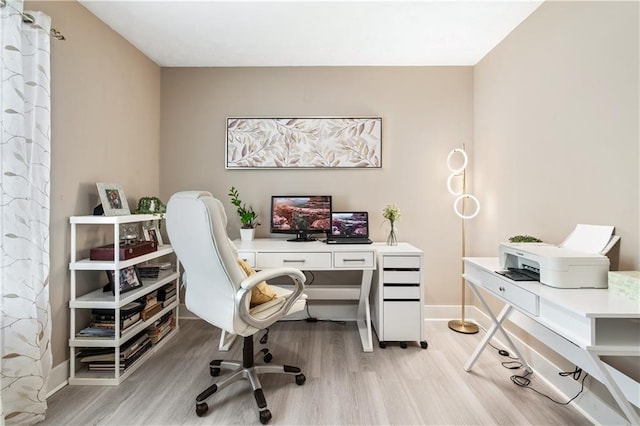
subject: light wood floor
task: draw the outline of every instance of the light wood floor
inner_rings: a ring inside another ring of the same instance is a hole
[[[375,344],[373,353],[362,353],[355,323],[342,324],[327,322],[310,323],[289,321],[276,324],[270,331],[268,346],[275,356],[272,363],[298,365],[308,379],[303,386],[296,385],[293,376],[268,374],[261,377],[268,404],[273,416],[270,425],[374,425],[383,424],[406,425],[414,424],[463,425],[583,425],[590,423],[572,407],[558,405],[528,389],[517,387],[508,378],[515,372],[501,366],[502,357],[494,350],[486,350],[469,374],[463,370],[463,365],[483,335],[483,331],[475,335],[462,335],[449,330],[445,322],[430,322],[427,327],[428,350],[423,350],[414,342],[405,350],[396,345],[381,349]],[[216,380],[208,374],[208,362],[215,358],[240,359],[240,341],[227,353],[217,352],[219,330],[199,320],[182,320],[179,334],[120,386],[66,386],[48,400],[47,419],[40,425],[181,425],[260,424],[249,382],[239,381],[209,399],[210,411],[202,419],[195,415],[195,396]],[[534,376],[532,386],[564,402],[564,397],[555,394]],[[256,350],[262,347],[256,340]]]

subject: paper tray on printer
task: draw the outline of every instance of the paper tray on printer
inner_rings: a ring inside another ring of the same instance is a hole
[[[508,270],[498,271],[494,271],[498,274],[506,277],[514,281],[540,281],[539,274],[527,269],[512,268],[508,268]]]

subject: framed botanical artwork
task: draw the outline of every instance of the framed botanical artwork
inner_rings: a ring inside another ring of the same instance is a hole
[[[142,286],[143,285],[137,270],[136,266],[131,266],[119,270],[119,283],[120,293],[124,293],[133,290]],[[115,271],[109,270],[108,269],[107,273],[113,294],[115,294]]]
[[[161,234],[158,227],[156,226],[145,226],[147,227],[143,227],[143,232],[145,240],[146,241],[154,241],[158,244],[156,245],[159,246],[163,245],[162,238]]]
[[[125,194],[121,185],[112,183],[96,183],[97,188],[104,212],[104,216],[110,216],[129,215],[130,212]]]
[[[226,120],[226,169],[272,169],[373,168],[382,168],[382,117],[303,117],[281,118],[255,118],[233,117]]]

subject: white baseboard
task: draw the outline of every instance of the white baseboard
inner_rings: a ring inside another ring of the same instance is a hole
[[[49,378],[47,394],[47,399],[59,390],[68,384],[69,370],[69,360],[66,360],[51,369]]]

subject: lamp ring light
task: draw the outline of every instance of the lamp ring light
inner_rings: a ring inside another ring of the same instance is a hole
[[[447,188],[450,193],[451,194],[457,196],[463,194],[464,190],[463,185],[459,185],[460,187],[457,191],[453,189],[453,182],[454,178],[459,177],[463,176],[462,175],[461,173],[451,173],[448,178],[447,181]]]
[[[464,149],[456,148],[451,151],[447,157],[447,165],[450,171],[454,173],[455,174],[461,173],[466,167],[468,163],[468,158],[466,153]],[[462,166],[458,168],[454,168],[451,163],[452,158],[457,154],[455,153],[459,153],[462,157],[463,158],[463,162]]]
[[[457,215],[464,220],[471,219],[478,215],[480,208],[480,204],[478,199],[474,196],[470,194],[463,194],[458,196],[454,202],[454,210]],[[475,208],[472,214],[468,214],[464,211],[460,212],[459,207],[460,201],[464,201],[466,199],[471,199],[475,204]]]

